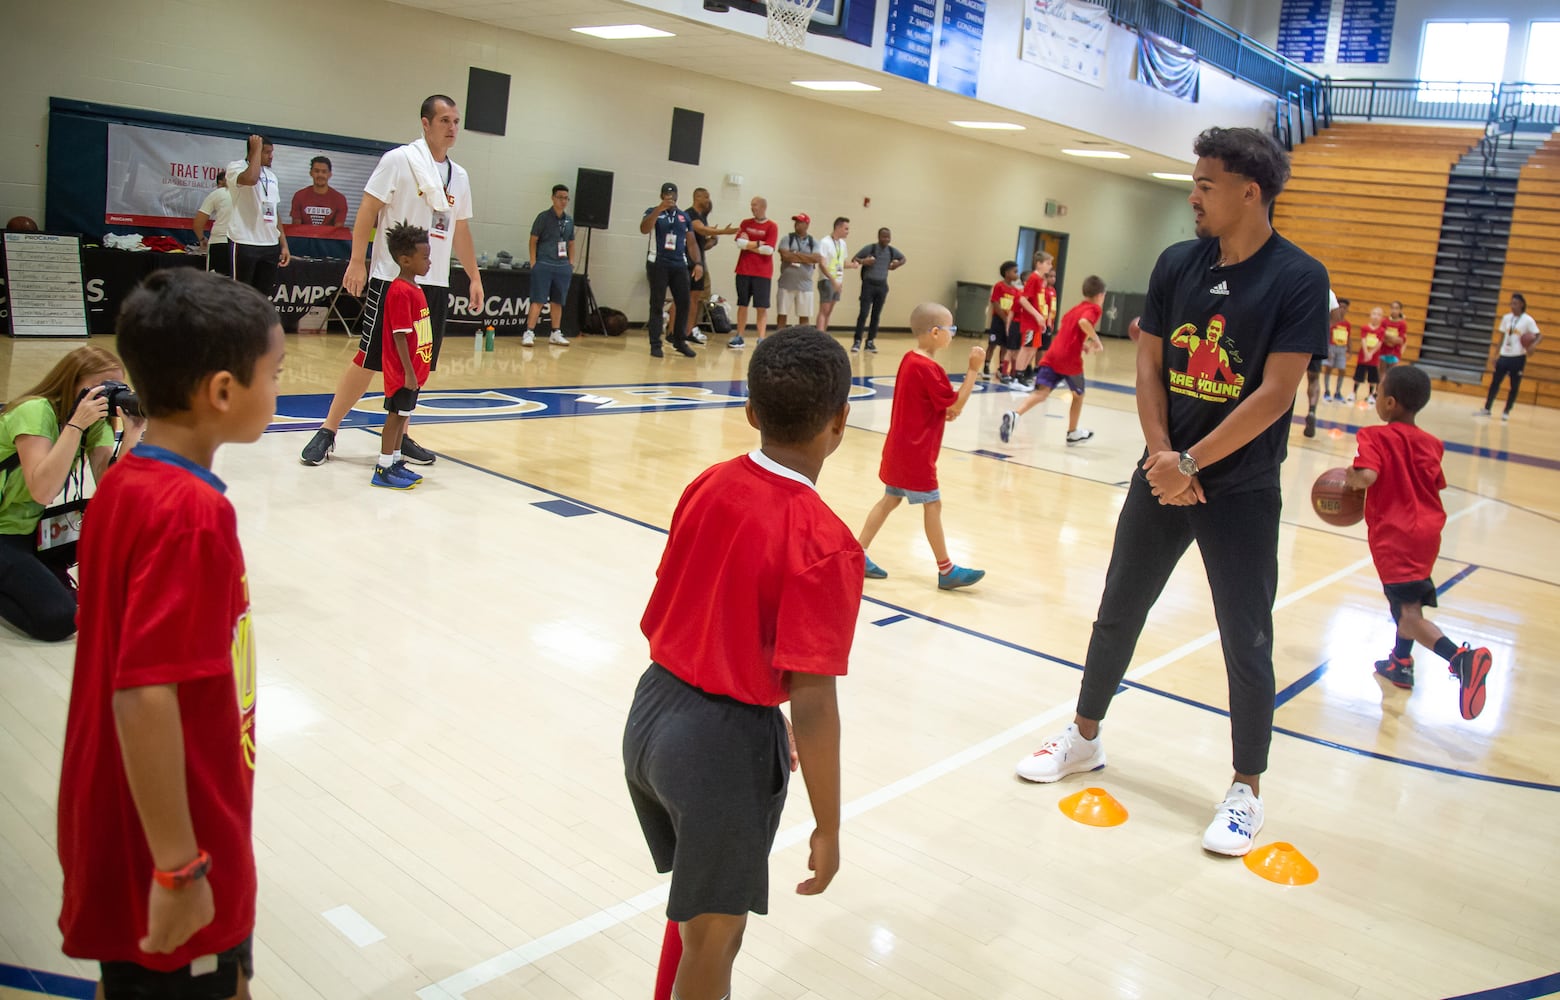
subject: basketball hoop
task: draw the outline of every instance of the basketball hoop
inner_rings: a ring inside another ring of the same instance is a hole
[[[784,47],[799,49],[804,48],[807,27],[821,0],[766,0],[767,36],[769,40]]]

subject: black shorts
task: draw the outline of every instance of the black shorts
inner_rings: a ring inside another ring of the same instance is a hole
[[[1023,333],[1020,321],[1015,318],[1009,322],[1001,345],[1003,349],[1013,352],[1019,351],[1023,345]]]
[[[394,393],[384,398],[384,407],[386,411],[405,415],[411,413],[415,408],[420,390],[403,386]]]
[[[1383,591],[1388,600],[1393,620],[1397,621],[1401,614],[1401,606],[1405,604],[1417,604],[1423,607],[1438,607],[1436,586],[1432,580],[1427,578],[1423,580],[1393,584],[1383,584]]]
[[[246,980],[253,980],[252,937],[217,955],[217,966],[214,971],[196,976],[192,975],[190,966],[171,972],[158,972],[130,962],[101,962],[101,978],[105,1000],[227,1000],[237,995],[240,975]]]
[[[1324,358],[1319,356],[1314,356],[1308,365],[1306,370],[1308,374],[1319,374],[1322,368]]]
[[[362,307],[358,320],[359,349],[352,363],[369,371],[382,371],[383,336],[382,321],[382,300],[390,281],[384,279],[370,278],[365,288]],[[436,372],[444,333],[449,299],[448,288],[424,284],[422,288],[427,302],[433,342],[430,370]]]
[[[751,305],[760,309],[770,309],[771,299],[772,278],[739,274],[735,276],[736,304],[740,307]]]
[[[1366,381],[1373,386],[1378,385],[1380,376],[1378,365],[1374,364],[1362,365],[1357,363],[1354,375],[1354,383],[1359,384]]]
[[[783,717],[778,708],[754,705],[706,693],[684,682],[659,664],[652,664],[639,681],[624,733],[623,754],[630,797],[658,872],[672,872],[667,918],[682,923],[702,914],[767,914],[769,883],[768,857],[779,826],[789,780],[789,746]]]
[[[219,243],[209,243],[207,251],[207,270],[228,277],[232,277],[234,268],[234,245],[226,240]]]
[[[707,268],[701,266],[698,279],[690,278],[690,291],[706,291],[708,288],[708,273]],[[690,267],[690,275],[692,273]]]

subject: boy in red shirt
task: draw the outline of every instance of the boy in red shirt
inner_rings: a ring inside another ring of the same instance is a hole
[[[779,233],[777,223],[767,218],[767,200],[761,197],[754,197],[750,203],[752,217],[740,223],[735,241],[739,249],[735,272],[735,282],[737,306],[737,327],[735,339],[740,342],[746,330],[749,303],[757,309],[757,337],[761,342],[767,333],[767,315],[771,302],[773,265]]]
[[[1376,388],[1380,380],[1379,359],[1384,342],[1385,326],[1385,312],[1378,306],[1371,310],[1368,323],[1362,326],[1360,348],[1356,361],[1354,377],[1354,388],[1348,400],[1352,404],[1359,394],[1361,384],[1367,380],[1371,388],[1366,404],[1374,405],[1376,401]]]
[[[851,379],[848,355],[833,338],[811,326],[785,328],[759,345],[749,364],[747,416],[762,438],[759,449],[709,468],[687,487],[678,504],[641,628],[650,642],[651,665],[639,682],[624,734],[623,753],[630,795],[658,871],[673,873],[655,998],[677,996],[690,1000],[729,996],[732,970],[749,912],[768,913],[768,857],[779,825],[790,773],[800,764],[815,821],[808,866],[815,874],[795,887],[800,895],[823,893],[839,868],[840,778],[836,677],[846,674],[862,593],[863,553],[846,526],[824,503],[813,484],[845,433]],[[789,699],[793,707],[794,737],[780,708]]]
[[[1489,649],[1455,644],[1423,615],[1423,607],[1437,607],[1437,588],[1430,578],[1446,518],[1439,495],[1446,485],[1441,465],[1444,448],[1439,440],[1415,425],[1415,416],[1430,399],[1431,385],[1427,374],[1406,363],[1389,370],[1375,406],[1385,426],[1360,428],[1357,436],[1358,452],[1346,481],[1351,488],[1366,490],[1365,510],[1369,547],[1397,627],[1396,645],[1387,659],[1375,663],[1375,671],[1399,688],[1412,689],[1415,680],[1411,650],[1415,641],[1441,655],[1460,684],[1460,714],[1466,719],[1476,718],[1484,707],[1492,658]]]
[[[1015,363],[1008,371],[1009,378],[1003,379],[1003,384],[1017,384],[1026,390],[1033,388],[1032,383],[1022,382],[1022,374],[1033,361],[1040,346],[1048,320],[1047,276],[1053,267],[1053,257],[1045,251],[1038,251],[1034,256],[1034,269],[1026,280],[1018,302],[1021,337],[1021,344]]]
[[[251,829],[255,741],[256,662],[245,567],[233,509],[210,467],[219,445],[258,440],[273,416],[285,343],[275,310],[257,291],[214,274],[175,268],[154,272],[125,300],[117,322],[118,346],[147,422],[142,442],[109,470],[91,504],[80,544],[79,630],[59,790],[57,845],[65,882],[60,920],[65,955],[101,962],[101,998],[200,1000],[248,996],[257,893]]]
[[[1021,415],[1045,401],[1056,387],[1065,382],[1072,394],[1066,442],[1069,446],[1089,440],[1094,432],[1078,427],[1086,385],[1083,373],[1083,354],[1104,351],[1095,326],[1101,316],[1106,284],[1098,276],[1090,275],[1083,283],[1084,300],[1063,316],[1059,333],[1041,358],[1033,389],[1016,409],[1003,414],[999,432],[1002,442],[1008,443]]]
[[[1042,332],[1041,351],[1049,349],[1057,331],[1057,310],[1058,294],[1056,285],[1057,281],[1057,275],[1054,268],[1047,273],[1044,294],[1044,306],[1042,310],[1047,324]]]
[[[431,266],[431,246],[427,231],[402,221],[386,233],[386,248],[400,268],[400,276],[385,289],[383,329],[389,334],[383,338],[382,365],[386,414],[380,452],[371,481],[372,486],[400,490],[413,489],[424,477],[410,470],[401,453],[401,445],[421,387],[425,384],[431,366],[433,343],[429,307],[417,277],[428,274]]]
[[[1352,335],[1352,327],[1347,318],[1350,300],[1340,298],[1330,330],[1327,354],[1322,366],[1324,399],[1343,403],[1342,387],[1347,368],[1349,348]],[[1331,380],[1336,377],[1336,386]]]
[[[1407,325],[1400,301],[1393,301],[1390,305],[1390,312],[1385,324],[1384,339],[1380,360],[1383,375],[1394,365],[1400,362],[1404,353],[1408,334]]]
[[[1017,317],[1014,313],[1017,299],[1023,288],[1018,282],[1018,268],[1015,261],[1006,261],[999,270],[1001,280],[993,286],[988,307],[989,318],[987,355],[982,368],[982,379],[990,379],[990,359],[995,355],[999,357],[999,375],[1006,375],[1008,363],[1015,358],[1020,345],[1021,333]]]
[[[865,552],[889,515],[904,499],[923,507],[925,532],[937,563],[939,589],[950,590],[972,585],[984,577],[984,571],[955,566],[948,554],[942,524],[936,465],[945,425],[960,414],[976,382],[985,353],[978,345],[970,349],[967,372],[956,392],[941,364],[935,361],[934,352],[948,346],[956,332],[950,311],[936,303],[921,303],[911,313],[911,327],[918,345],[902,359],[895,382],[890,425],[879,470],[886,494],[871,510],[858,539]],[[872,579],[886,579],[887,573],[866,556],[865,576]]]

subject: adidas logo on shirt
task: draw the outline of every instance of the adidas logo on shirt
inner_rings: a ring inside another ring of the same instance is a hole
[[[1222,295],[1229,295],[1230,291],[1226,281],[1221,280],[1220,282],[1209,290],[1209,294]]]

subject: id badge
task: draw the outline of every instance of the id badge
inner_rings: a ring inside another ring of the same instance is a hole
[[[665,237],[663,246],[666,251],[675,251],[677,248],[677,234],[674,232],[668,232]]]
[[[567,259],[568,255],[567,245],[567,241],[563,240],[559,240],[557,244],[557,255],[559,259]]]
[[[265,223],[275,225],[277,218],[277,202],[262,202],[262,219]]]
[[[448,239],[452,216],[452,212],[438,212],[433,214],[429,230],[429,236],[433,239],[443,240]]]

